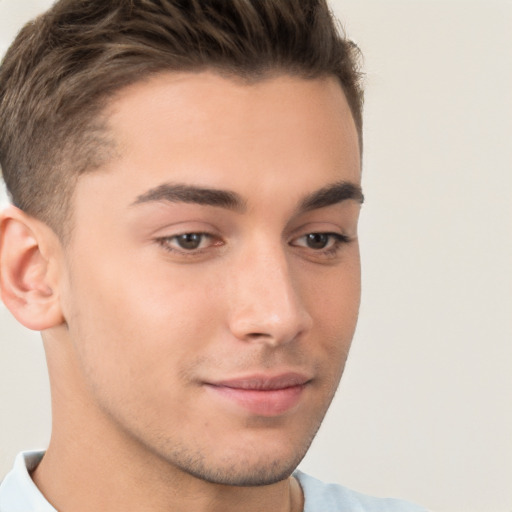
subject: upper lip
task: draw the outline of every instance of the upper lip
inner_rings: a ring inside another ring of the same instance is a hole
[[[289,372],[276,375],[270,375],[258,374],[245,376],[206,383],[213,386],[245,390],[275,390],[304,385],[312,379],[304,374],[293,372]]]

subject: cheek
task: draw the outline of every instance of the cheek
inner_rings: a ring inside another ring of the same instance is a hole
[[[70,336],[89,380],[110,382],[106,389],[134,380],[141,386],[157,378],[169,382],[179,374],[179,368],[185,360],[200,352],[202,344],[206,343],[209,330],[211,335],[216,301],[212,300],[210,291],[179,276],[179,272],[172,274],[152,266],[133,265],[129,272],[124,265],[107,265],[91,259],[88,264],[80,265],[72,280],[73,285],[70,291],[70,307],[68,312]]]
[[[316,345],[316,349],[319,359],[323,361],[325,374],[329,375],[329,379],[336,383],[341,376],[353,337],[357,322],[361,295],[359,257],[354,257],[350,262],[336,270],[317,275],[316,279],[308,279],[303,285],[303,296],[310,314],[313,319],[312,343]]]
[[[326,271],[315,274],[307,275],[301,284],[302,295],[309,311],[318,327],[323,328],[334,333],[338,333],[345,338],[353,333],[357,320],[360,302],[361,292],[360,270],[359,257],[354,257],[338,268],[326,269]]]

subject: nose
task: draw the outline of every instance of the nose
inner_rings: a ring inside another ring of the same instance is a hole
[[[282,248],[275,247],[265,250],[261,249],[243,257],[231,273],[231,304],[229,321],[231,333],[241,341],[265,343],[270,346],[278,346],[293,341],[311,328],[312,320],[298,292],[298,278],[292,270]]]

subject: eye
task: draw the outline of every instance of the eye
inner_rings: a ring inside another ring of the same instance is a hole
[[[172,236],[164,237],[157,239],[158,243],[164,247],[167,250],[171,252],[192,253],[197,252],[212,246],[221,245],[221,241],[206,233],[192,232]]]
[[[176,244],[181,248],[187,250],[194,250],[198,249],[205,238],[205,234],[195,233],[187,233],[174,237]]]
[[[323,233],[311,233],[306,235],[305,236],[305,243],[309,248],[318,250],[326,248],[332,238],[329,234]]]
[[[308,233],[291,241],[290,245],[298,248],[304,251],[309,251],[306,253],[316,258],[333,258],[337,256],[343,245],[347,244],[351,241],[348,236],[337,233],[325,233],[320,232],[316,233]]]
[[[317,233],[309,233],[298,238],[293,241],[292,245],[311,249],[315,251],[329,250],[337,248],[340,244],[349,242],[349,238],[344,235],[336,233],[325,233],[319,232]]]

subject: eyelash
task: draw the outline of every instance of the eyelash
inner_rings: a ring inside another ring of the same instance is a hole
[[[188,232],[166,237],[157,238],[156,241],[162,248],[168,252],[176,254],[177,252],[180,256],[189,257],[193,257],[203,253],[212,247],[219,247],[225,244],[219,238],[208,233],[198,232]],[[343,234],[328,232],[311,232],[303,235],[292,240],[294,242],[304,239],[309,236],[313,235],[317,235],[329,237],[332,241],[327,243],[327,248],[314,249],[303,245],[294,244],[290,242],[291,246],[313,251],[313,254],[326,257],[335,257],[343,245],[349,244],[353,239]],[[206,238],[215,241],[206,247],[188,250],[183,248],[171,247],[171,243],[185,236],[197,236],[202,237],[201,242]]]

